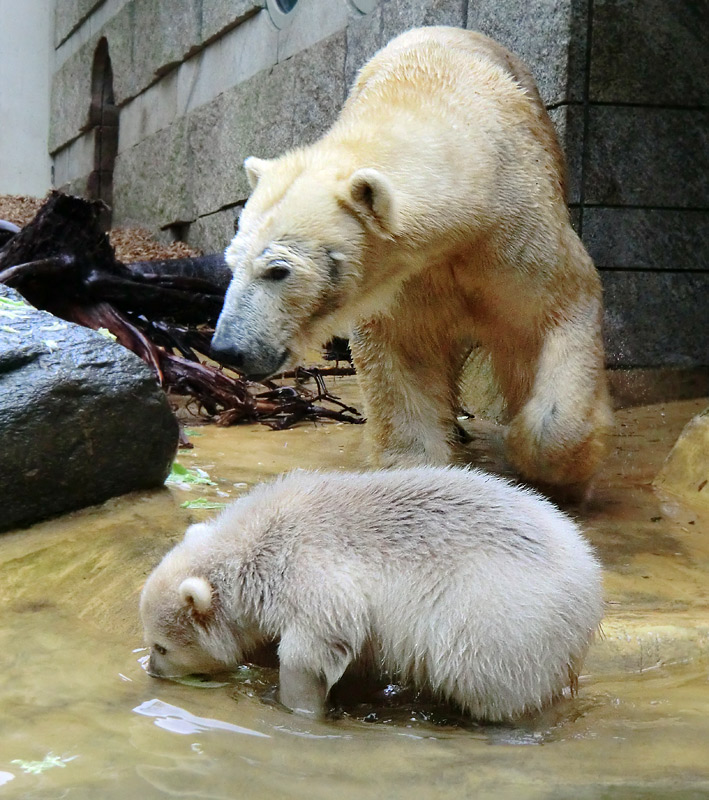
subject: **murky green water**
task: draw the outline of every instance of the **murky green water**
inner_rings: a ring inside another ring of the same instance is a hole
[[[592,646],[578,698],[568,700],[534,722],[513,726],[442,725],[446,713],[414,705],[356,707],[332,722],[310,722],[267,701],[274,672],[244,672],[221,688],[198,688],[150,679],[141,668],[142,644],[136,611],[139,589],[149,570],[189,524],[215,512],[181,508],[182,502],[202,496],[217,501],[235,497],[262,478],[293,467],[348,468],[363,465],[362,427],[322,424],[274,434],[264,427],[198,428],[193,450],[180,456],[181,463],[205,469],[218,485],[141,493],[0,537],[0,592],[2,603],[0,707],[0,797],[35,798],[343,798],[637,798],[709,798],[709,521],[688,508],[661,503],[649,485],[684,423],[707,402],[687,401],[619,412],[616,451],[607,464],[592,503],[578,514],[605,563],[608,606],[604,638]]]

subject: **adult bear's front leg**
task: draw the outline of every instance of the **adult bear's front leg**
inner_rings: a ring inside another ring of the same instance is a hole
[[[453,458],[454,418],[458,375],[463,356],[459,349],[438,330],[427,327],[423,319],[411,313],[401,322],[387,316],[378,317],[360,326],[352,337],[351,348],[363,393],[372,463],[378,467],[393,467],[450,464]],[[436,325],[443,328],[437,318]]]

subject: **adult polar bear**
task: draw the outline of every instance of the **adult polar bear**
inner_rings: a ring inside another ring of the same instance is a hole
[[[510,416],[505,442],[509,459],[523,477],[539,483],[583,487],[598,468],[611,422],[601,334],[602,303],[599,276],[570,223],[564,195],[564,163],[555,135],[530,73],[518,59],[487,37],[455,28],[434,27],[414,30],[397,37],[363,67],[337,121],[319,141],[273,160],[246,159],[245,166],[253,191],[225,257],[234,272],[212,347],[250,377],[265,377],[297,362],[304,349],[352,326],[352,351],[363,390],[375,465],[447,464],[453,460],[458,384],[463,363],[474,344],[488,352]]]

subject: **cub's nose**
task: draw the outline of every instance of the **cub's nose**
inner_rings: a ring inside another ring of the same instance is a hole
[[[162,677],[162,676],[156,663],[152,652],[145,667],[145,671],[152,677]]]

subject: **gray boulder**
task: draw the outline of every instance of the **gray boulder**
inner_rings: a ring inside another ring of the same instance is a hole
[[[97,503],[127,492],[161,486],[167,475],[178,444],[178,425],[165,396],[144,361],[101,333],[64,321],[26,304],[18,293],[0,283],[0,531],[25,526],[44,518]]]

